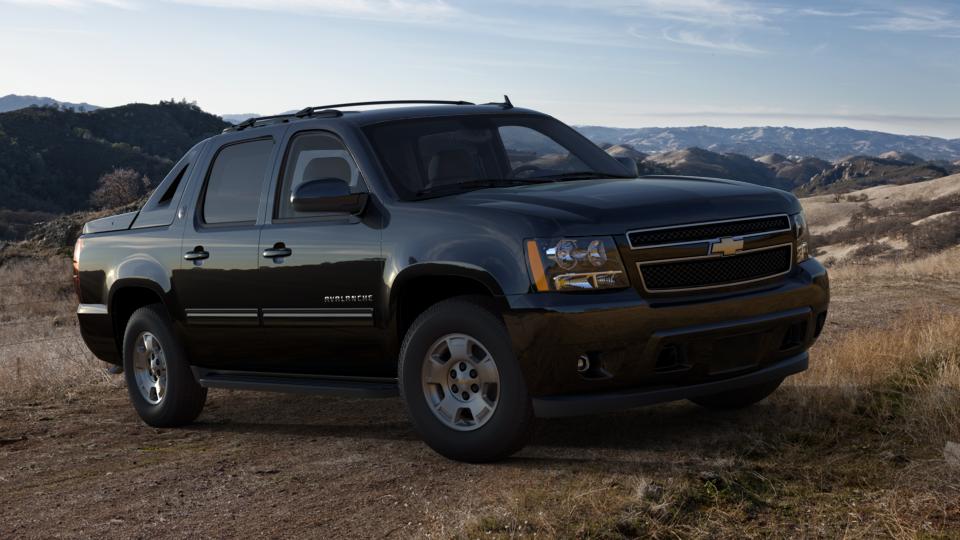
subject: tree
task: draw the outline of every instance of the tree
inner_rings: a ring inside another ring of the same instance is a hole
[[[118,168],[101,176],[98,181],[98,187],[91,195],[90,202],[95,208],[104,209],[118,207],[135,201],[146,194],[151,183],[148,177],[143,176],[135,170],[127,168]]]

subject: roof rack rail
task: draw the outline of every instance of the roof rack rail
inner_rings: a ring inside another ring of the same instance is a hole
[[[294,119],[306,118],[321,115],[336,117],[344,115],[338,108],[374,105],[423,104],[452,105],[476,105],[469,101],[430,100],[386,100],[380,101],[354,102],[308,107],[294,113],[250,118],[233,126],[223,129],[223,133],[240,131],[249,128],[288,122]],[[505,94],[503,103],[489,103],[485,105],[496,105],[506,109],[512,109],[513,105]]]
[[[222,133],[241,131],[248,128],[257,127],[279,123],[286,123],[293,119],[299,118],[299,113],[294,113],[250,118],[243,121],[234,126],[225,128]],[[340,116],[343,114],[338,111],[323,111],[330,116]]]
[[[312,116],[318,111],[334,110],[340,108],[361,106],[376,105],[407,104],[426,104],[449,105],[474,105],[474,103],[465,101],[431,100],[387,100],[383,101],[353,102],[310,107],[305,108],[295,114],[296,117],[301,118]]]

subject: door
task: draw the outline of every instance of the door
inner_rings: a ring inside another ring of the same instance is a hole
[[[181,268],[174,276],[176,289],[185,313],[185,330],[186,344],[193,363],[204,366],[238,370],[255,368],[260,341],[257,284],[261,205],[265,188],[274,159],[276,145],[273,137],[229,141],[217,149],[211,161],[195,207],[191,209],[193,217],[188,216],[182,243],[183,257]]]
[[[262,321],[272,340],[272,357],[279,371],[344,376],[393,376],[396,367],[382,357],[383,332],[376,324],[375,299],[382,287],[383,262],[380,244],[380,215],[371,204],[360,217],[343,213],[302,213],[291,208],[291,195],[298,186],[306,181],[335,178],[347,182],[354,193],[367,191],[361,173],[351,154],[338,137],[327,131],[302,131],[290,138],[273,197],[273,203],[260,237],[260,272],[258,289],[261,294]]]

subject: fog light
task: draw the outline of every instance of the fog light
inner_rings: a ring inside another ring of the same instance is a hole
[[[585,354],[581,354],[577,360],[577,372],[582,374],[590,370],[591,363],[590,362],[589,356]]]

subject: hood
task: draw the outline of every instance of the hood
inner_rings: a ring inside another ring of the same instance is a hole
[[[800,212],[800,205],[795,196],[787,192],[738,181],[704,178],[662,176],[621,179],[573,181],[479,190],[443,199],[449,203],[455,198],[465,214],[480,209],[513,214],[552,223],[560,233],[569,235],[606,234],[619,234],[629,229],[655,227],[774,214]]]

